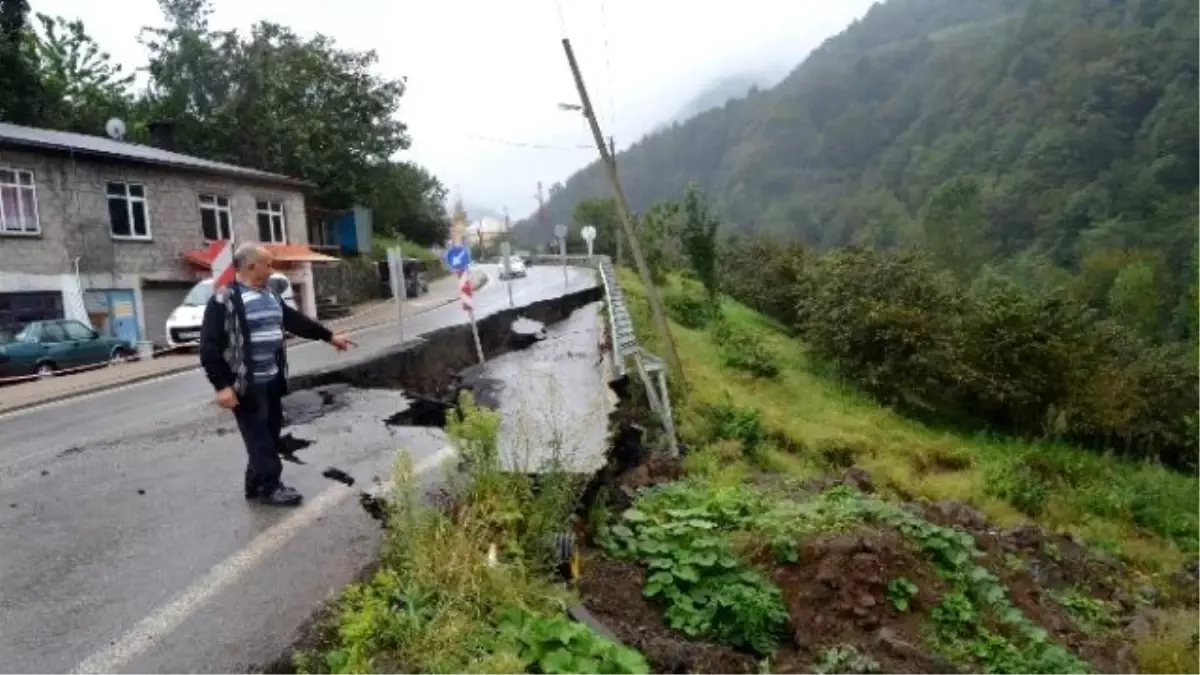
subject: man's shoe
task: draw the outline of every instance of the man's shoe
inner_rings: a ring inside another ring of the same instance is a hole
[[[278,506],[296,506],[300,504],[303,498],[302,495],[293,489],[285,486],[280,486],[272,492],[268,494],[258,496],[258,500],[265,505]]]

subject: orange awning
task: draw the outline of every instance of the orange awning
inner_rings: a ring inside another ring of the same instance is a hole
[[[306,245],[298,244],[264,244],[263,247],[270,252],[276,261],[282,263],[309,262],[340,262],[339,258],[318,253],[314,251]],[[222,241],[211,242],[205,249],[185,251],[182,256],[189,262],[206,269],[211,269],[213,261],[226,243]]]

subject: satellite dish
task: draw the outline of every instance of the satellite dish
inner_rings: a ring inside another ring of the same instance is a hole
[[[118,118],[110,118],[105,125],[105,131],[109,137],[119,141],[123,140],[126,130],[125,122]]]

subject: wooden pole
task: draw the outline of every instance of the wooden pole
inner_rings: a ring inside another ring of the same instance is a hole
[[[630,209],[616,172],[616,165],[602,134],[572,48],[568,38],[563,38],[562,43],[580,98],[583,110],[616,198],[623,231],[627,240],[648,299],[655,328],[664,345],[668,367],[683,378],[683,372],[670,329],[665,316],[658,291],[654,284],[639,242],[636,236]]]

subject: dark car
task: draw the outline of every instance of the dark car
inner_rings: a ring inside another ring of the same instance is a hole
[[[101,335],[79,321],[60,319],[30,322],[26,325],[0,329],[0,376],[9,377],[36,375],[49,376],[61,371],[124,361],[134,357],[135,351],[133,345],[125,340]]]
[[[424,272],[425,266],[423,261],[416,259],[405,259],[403,262],[403,267],[405,278],[406,297],[417,297],[428,292],[428,283]]]

